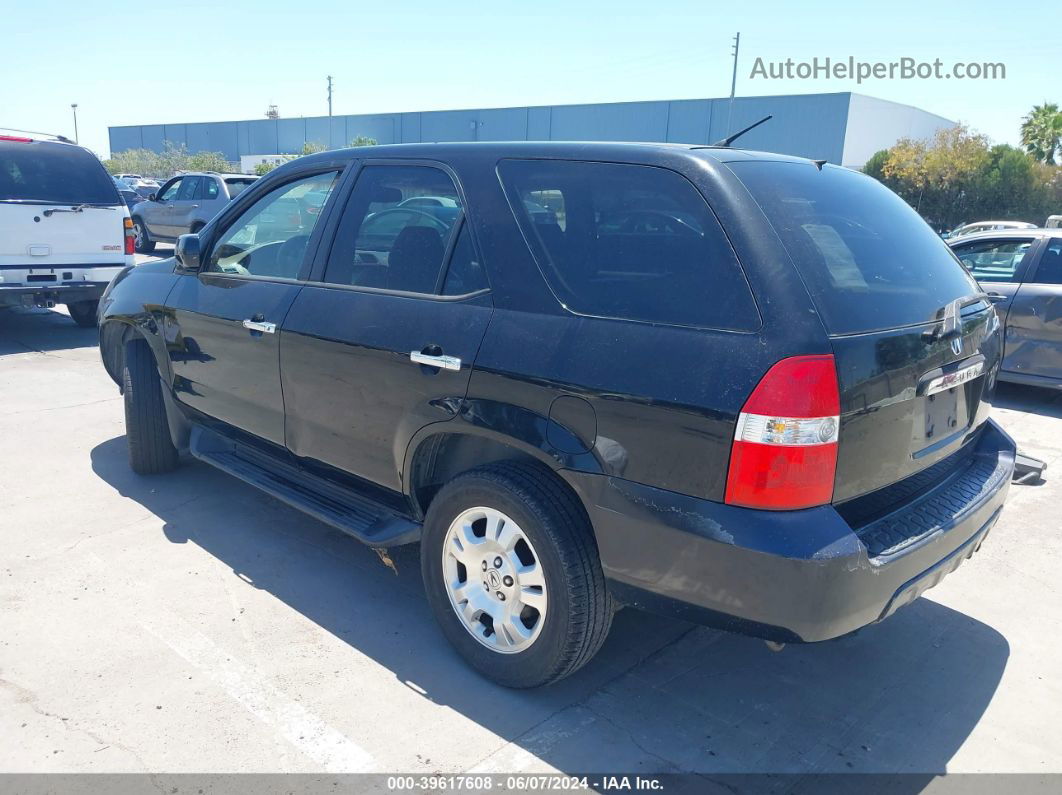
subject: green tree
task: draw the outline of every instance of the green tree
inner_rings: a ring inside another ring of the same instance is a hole
[[[951,228],[966,218],[973,191],[982,170],[988,161],[988,142],[984,136],[971,132],[967,126],[959,124],[952,128],[938,130],[931,141],[903,138],[890,148],[888,157],[881,167],[885,183],[909,203],[933,225],[942,228]]]
[[[1056,103],[1045,103],[1034,107],[1023,119],[1021,127],[1021,141],[1027,153],[1037,160],[1050,165],[1056,165],[1056,154],[1062,155],[1062,113]]]
[[[162,152],[157,152],[145,149],[133,149],[115,153],[102,163],[110,174],[127,173],[135,173],[147,177],[166,179],[181,171],[213,171],[226,172],[238,170],[236,166],[225,159],[222,153],[202,151],[190,154],[184,144],[177,144],[165,140]]]
[[[365,136],[359,135],[350,142],[350,147],[374,146],[378,143],[376,139]]]

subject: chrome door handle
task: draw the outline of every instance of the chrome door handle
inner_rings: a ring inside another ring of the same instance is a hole
[[[257,321],[250,319],[243,319],[242,326],[246,329],[271,334],[275,333],[276,327],[276,323]]]
[[[443,369],[458,371],[461,369],[461,359],[456,357],[441,355],[435,356],[426,354],[416,351],[410,351],[410,357],[411,361],[420,364]]]

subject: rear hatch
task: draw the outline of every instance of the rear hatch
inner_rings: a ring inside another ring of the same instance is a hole
[[[994,309],[942,240],[905,202],[873,179],[847,169],[796,162],[749,161],[728,164],[758,201],[801,275],[828,334],[836,361],[841,410],[834,502],[846,502],[924,472],[943,479],[953,467],[945,459],[960,467],[987,417],[1001,353],[999,323]]]
[[[115,186],[98,159],[82,147],[60,142],[0,138],[0,269],[40,269],[45,273],[62,266],[124,265],[124,218],[129,214]]]

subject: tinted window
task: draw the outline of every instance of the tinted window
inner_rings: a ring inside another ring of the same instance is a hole
[[[309,239],[319,215],[302,212],[303,201],[308,193],[322,193],[326,196],[331,192],[338,178],[338,172],[327,172],[296,180],[277,187],[250,205],[222,235],[212,251],[209,262],[209,270],[216,272],[243,275],[288,278],[298,278]]]
[[[488,284],[483,267],[476,254],[467,222],[462,225],[455,243],[445,278],[443,289],[443,295],[463,295],[487,288]]]
[[[687,179],[672,171],[644,166],[562,161],[505,161],[498,167],[510,199],[552,289],[565,306],[576,313],[680,325],[743,330],[757,329],[759,320],[749,287],[726,237],[703,198]]]
[[[1062,239],[1057,238],[1052,240],[1042,256],[1034,277],[1036,283],[1045,284],[1062,284]]]
[[[225,180],[230,198],[234,198],[253,183],[255,180],[251,178],[227,178]]]
[[[368,166],[360,174],[346,206],[329,258],[324,280],[331,283],[419,293],[434,293],[452,231],[462,212],[455,185],[447,174],[439,169],[417,166]],[[439,197],[448,200],[445,205],[405,206],[409,199],[421,196]]]
[[[210,177],[201,179],[200,189],[196,198],[201,198],[208,200],[216,198],[219,192],[218,184],[216,179]]]
[[[954,300],[980,291],[943,242],[909,205],[874,179],[847,169],[829,166],[820,169],[811,163],[743,162],[728,164],[749,189],[778,234],[801,275],[829,331],[836,334],[875,330],[921,323],[934,319],[942,307]]]
[[[954,249],[956,255],[964,265],[978,281],[993,282],[1011,282],[1018,281],[1018,271],[1032,244],[1031,240],[991,240],[965,244]]]
[[[191,177],[183,177],[180,189],[177,194],[176,199],[180,201],[189,201],[193,199],[200,184],[201,178],[193,176]]]
[[[99,160],[85,149],[67,144],[44,142],[0,142],[0,201],[18,201],[56,203],[117,205],[121,203],[116,187]]]

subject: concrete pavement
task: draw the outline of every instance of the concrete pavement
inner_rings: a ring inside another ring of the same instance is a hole
[[[28,772],[515,771],[733,772],[976,771],[1062,772],[1062,734],[1057,707],[1062,701],[1062,643],[1055,632],[1062,605],[1057,573],[1062,562],[1062,393],[1003,385],[995,414],[1026,451],[1050,461],[1045,484],[1012,487],[1010,503],[982,550],[937,588],[889,620],[843,640],[773,653],[760,642],[624,609],[602,653],[580,673],[550,689],[515,693],[487,683],[463,665],[436,629],[422,595],[416,548],[395,550],[396,577],[370,549],[199,462],[163,477],[138,477],[127,468],[121,398],[99,363],[94,332],[77,328],[59,309],[0,313],[0,681],[0,771]]]

